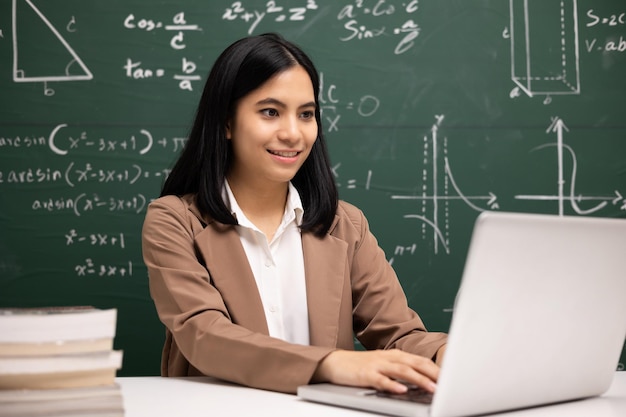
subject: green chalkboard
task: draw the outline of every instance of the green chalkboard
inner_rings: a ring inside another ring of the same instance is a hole
[[[473,222],[483,209],[626,218],[626,4],[616,0],[314,0],[239,1],[150,0],[1,0],[0,5],[0,307],[87,304],[120,310],[116,346],[126,352],[121,375],[157,375],[164,332],[148,294],[147,273],[141,257],[140,233],[147,203],[158,195],[161,184],[185,140],[206,75],[220,50],[244,35],[275,31],[300,45],[313,57],[322,75],[321,98],[324,128],[341,197],[362,208],[414,306],[431,329],[447,331]]]

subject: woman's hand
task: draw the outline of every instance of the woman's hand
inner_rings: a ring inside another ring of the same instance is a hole
[[[399,381],[421,387],[430,392],[434,392],[440,368],[431,359],[394,349],[392,350],[357,351],[338,350],[331,353],[321,361],[312,379],[313,382],[329,382],[337,384],[372,388],[400,394],[407,391],[407,386]]]

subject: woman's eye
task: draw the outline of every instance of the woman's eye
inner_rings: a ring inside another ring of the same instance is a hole
[[[313,111],[306,111],[302,113],[302,118],[305,119],[310,119],[315,117],[315,115]]]
[[[278,115],[278,113],[275,109],[271,109],[264,109],[260,112],[264,115],[270,117],[274,117]]]

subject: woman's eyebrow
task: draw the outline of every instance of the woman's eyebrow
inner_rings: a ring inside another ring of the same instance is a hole
[[[287,105],[281,101],[277,99],[270,97],[260,100],[255,104],[260,105],[273,105],[284,108],[288,106]],[[314,101],[310,101],[299,106],[299,108],[301,108],[316,107],[316,103]]]

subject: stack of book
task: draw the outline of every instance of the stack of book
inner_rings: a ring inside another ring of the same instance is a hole
[[[67,416],[117,417],[125,415],[120,387],[115,382],[116,371],[122,367],[122,352],[112,349],[116,328],[117,311],[113,309],[102,309],[82,307],[60,307],[29,309],[0,309],[0,416],[25,417],[44,416],[48,417]]]

